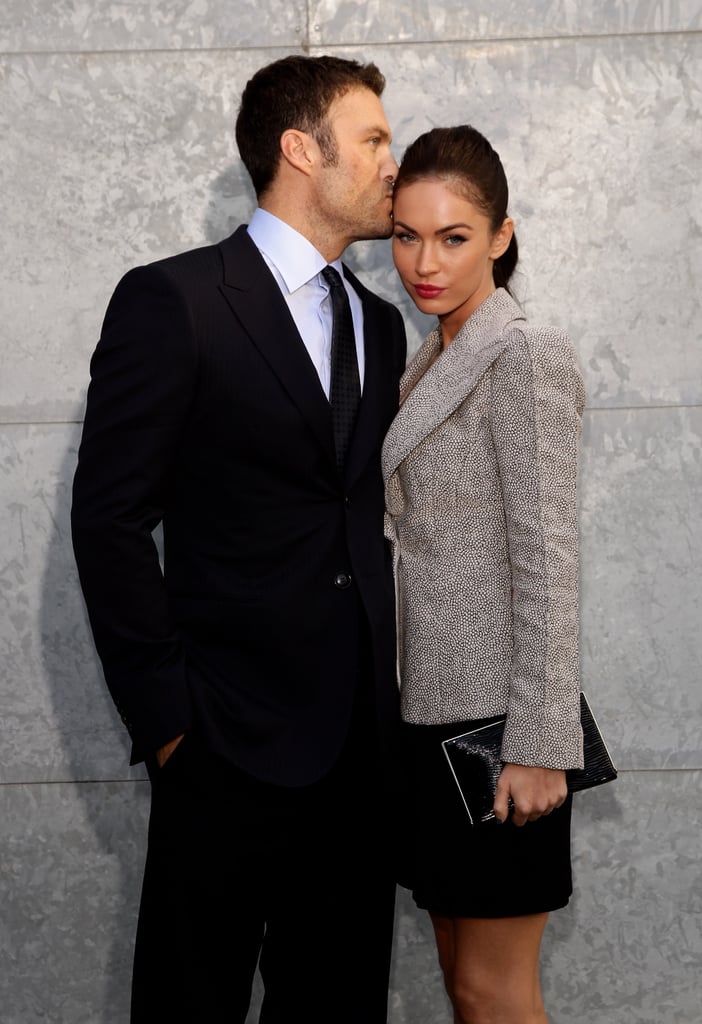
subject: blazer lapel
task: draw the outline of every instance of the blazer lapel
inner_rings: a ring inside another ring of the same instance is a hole
[[[404,373],[400,386],[402,404],[386,436],[382,454],[383,475],[386,482],[407,455],[455,411],[471,392],[490,365],[497,359],[508,343],[507,328],[513,323],[525,320],[524,314],[504,289],[497,289],[466,322],[448,347],[432,365],[432,360],[440,348],[441,336],[438,327],[429,335]]]
[[[220,244],[224,267],[224,279],[221,290],[233,313],[239,321],[311,428],[333,464],[335,460],[330,408],[317,374],[285,301],[264,260],[248,234],[245,226],[240,226],[234,234]]]

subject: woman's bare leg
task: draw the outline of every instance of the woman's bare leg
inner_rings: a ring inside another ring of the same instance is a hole
[[[476,918],[449,918],[432,915],[439,959],[448,993],[453,1006],[455,1024],[547,1024],[540,987],[539,966],[540,947],[548,913],[507,918],[486,919]]]

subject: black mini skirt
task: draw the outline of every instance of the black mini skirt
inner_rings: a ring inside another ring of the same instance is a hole
[[[572,893],[570,825],[572,796],[568,797],[562,806],[535,821],[517,828],[510,819],[501,824],[496,821],[471,825],[440,742],[483,723],[475,721],[433,726],[403,724],[404,785],[398,825],[400,884],[411,890],[417,906],[440,916],[455,917],[499,918],[552,911],[566,905]]]

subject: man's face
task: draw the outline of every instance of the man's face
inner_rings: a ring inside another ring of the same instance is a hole
[[[355,88],[334,101],[330,107],[328,120],[336,145],[336,159],[333,164],[325,163],[319,169],[317,183],[317,215],[324,221],[326,229],[345,246],[357,239],[388,238],[392,232],[392,184],[398,169],[390,149],[391,133],[380,99],[368,88]]]

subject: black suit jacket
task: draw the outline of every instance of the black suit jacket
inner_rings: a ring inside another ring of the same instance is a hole
[[[259,778],[285,785],[303,785],[320,778],[334,762],[347,732],[357,678],[360,631],[366,618],[370,633],[379,724],[388,727],[397,719],[393,583],[384,538],[380,447],[398,405],[398,383],[406,355],[404,327],[397,309],[370,293],[346,270],[363,303],[366,365],[363,396],[343,480],[336,470],[329,404],[281,293],[244,226],[225,241],[130,271],[114,291],[92,362],[85,423],[74,484],[72,518],[74,548],[93,633],[110,691],[134,741],[132,764],[182,732],[196,726],[214,749]],[[151,531],[163,522],[164,560],[162,572]]]

